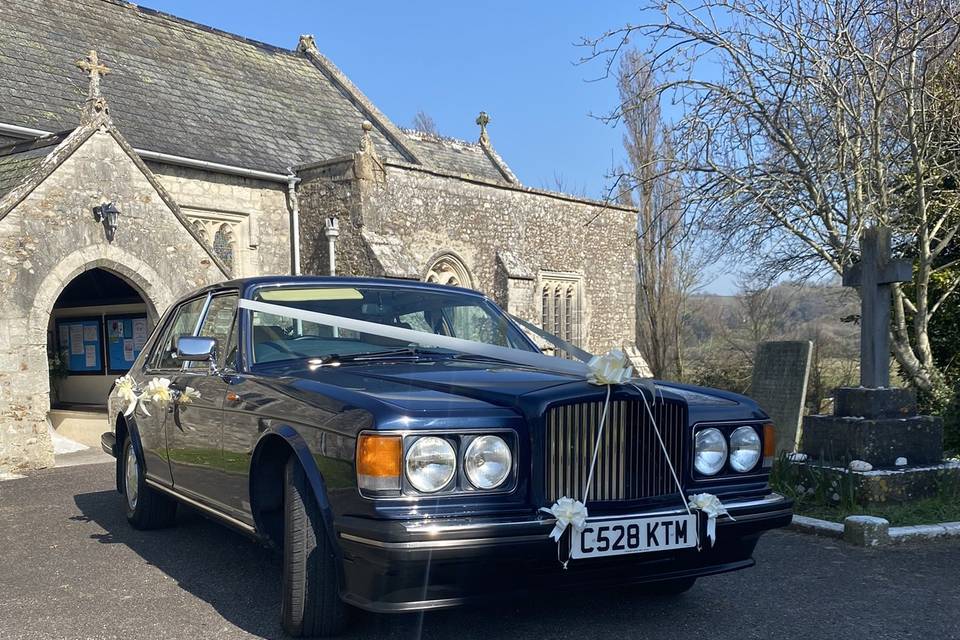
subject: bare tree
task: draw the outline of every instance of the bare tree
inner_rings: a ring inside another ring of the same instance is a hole
[[[673,128],[677,171],[692,178],[684,193],[684,211],[722,235],[729,246],[758,260],[761,272],[799,276],[837,274],[858,257],[858,240],[865,226],[880,224],[894,228],[899,252],[915,260],[913,287],[894,287],[893,353],[909,381],[921,390],[933,391],[939,380],[928,337],[929,320],[960,285],[949,250],[960,227],[960,204],[954,179],[960,167],[960,79],[955,62],[960,5],[953,0],[753,0],[666,0],[646,9],[662,18],[647,24],[616,29],[589,43],[593,59],[604,59],[610,72],[629,38],[643,37],[653,77],[660,79],[648,93],[673,101],[679,112]],[[627,118],[633,102],[626,100],[612,118]],[[935,297],[931,293],[931,280],[950,278]]]
[[[673,163],[671,142],[663,125],[658,96],[651,90],[655,82],[649,62],[637,51],[627,51],[621,59],[618,80],[626,131],[623,142],[628,166],[615,171],[620,191],[620,201],[638,209],[637,261],[638,265],[637,342],[655,377],[683,379],[684,369],[680,342],[686,304],[702,273],[702,265],[693,261],[692,244],[693,238],[684,218],[679,178],[670,172]]]
[[[587,197],[587,192],[586,187],[582,184],[576,184],[571,180],[562,172],[558,171],[554,171],[552,179],[540,181],[543,189],[580,197]]]
[[[440,135],[436,124],[433,118],[427,113],[421,109],[417,111],[412,123],[412,127],[414,130],[433,135]]]

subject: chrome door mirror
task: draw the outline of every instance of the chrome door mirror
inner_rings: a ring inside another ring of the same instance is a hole
[[[177,340],[176,349],[176,356],[179,361],[188,362],[207,362],[209,367],[209,376],[220,375],[220,368],[217,363],[218,342],[215,338],[205,337],[182,336]]]
[[[217,341],[215,338],[205,337],[182,336],[177,339],[176,350],[176,356],[178,360],[188,362],[215,362],[217,353]]]

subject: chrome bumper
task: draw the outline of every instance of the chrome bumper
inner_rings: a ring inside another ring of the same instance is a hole
[[[422,521],[389,523],[377,536],[352,528],[339,530],[339,538],[344,541],[382,549],[400,551],[453,550],[545,541],[556,521],[549,517],[506,520],[479,520],[475,518],[457,518],[440,521]],[[718,521],[718,527],[725,527],[739,523],[755,523],[759,520],[777,520],[792,515],[792,501],[778,494],[773,493],[761,498],[752,498],[726,502],[724,505],[734,520],[723,518]],[[628,518],[679,515],[686,513],[684,508],[678,508],[608,516],[603,516],[604,521]]]

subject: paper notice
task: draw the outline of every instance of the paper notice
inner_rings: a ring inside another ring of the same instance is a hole
[[[109,320],[109,336],[112,338],[124,338],[124,322],[121,320]]]
[[[84,334],[82,325],[78,324],[69,324],[71,355],[84,355],[84,347],[83,342]]]
[[[97,342],[97,326],[87,325],[83,327],[83,342]]]
[[[124,339],[123,343],[124,355],[124,360],[128,362],[132,362],[135,358],[134,353],[134,341],[131,339]]]
[[[85,368],[95,368],[97,364],[96,351],[96,345],[86,345],[84,350],[85,358]]]
[[[68,348],[70,341],[70,326],[62,323],[59,327],[59,344],[61,348]]]
[[[147,339],[147,322],[145,318],[137,318],[132,321],[132,331],[134,342],[135,349],[142,349]]]

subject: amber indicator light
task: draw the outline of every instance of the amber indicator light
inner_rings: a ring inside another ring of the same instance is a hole
[[[401,436],[392,435],[362,434],[359,439],[357,447],[357,474],[372,477],[399,477],[401,473]]]
[[[773,458],[776,454],[776,442],[775,427],[771,422],[763,425],[763,454],[764,458]]]

